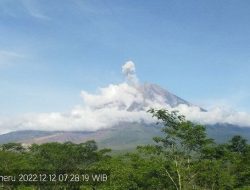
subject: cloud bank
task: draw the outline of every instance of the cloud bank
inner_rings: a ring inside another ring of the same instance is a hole
[[[177,106],[176,109],[180,111],[181,114],[185,115],[187,119],[196,122],[203,124],[207,124],[226,123],[236,125],[243,127],[250,127],[250,114],[245,112],[238,112],[232,109],[220,107],[215,107],[211,109],[210,109],[206,112],[200,111],[200,107],[191,106],[191,107],[182,104],[182,105]]]
[[[224,108],[216,107],[205,112],[200,109],[200,107],[186,104],[180,104],[172,109],[161,94],[154,94],[154,91],[150,92],[144,90],[145,86],[144,84],[140,84],[136,75],[135,64],[131,61],[127,61],[122,67],[122,71],[127,81],[119,84],[111,84],[106,87],[98,89],[98,93],[94,94],[84,91],[81,92],[81,96],[83,100],[83,104],[74,107],[66,113],[55,112],[53,113],[25,114],[11,118],[0,118],[0,133],[4,133],[19,130],[38,130],[53,131],[57,130],[62,131],[94,131],[110,127],[117,125],[121,122],[138,122],[151,123],[155,121],[147,111],[150,107],[157,108],[166,108],[170,110],[179,110],[181,114],[185,115],[187,119],[204,124],[227,123],[243,126],[250,126],[250,114],[248,113],[235,111]],[[158,91],[161,92],[162,88]]]

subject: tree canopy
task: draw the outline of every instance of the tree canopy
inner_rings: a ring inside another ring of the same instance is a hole
[[[206,133],[206,127],[202,125],[188,121],[176,111],[161,110],[150,109],[149,111],[157,120],[162,130],[162,136],[154,138],[155,143],[142,146],[138,146],[136,150],[127,153],[113,154],[111,150],[107,149],[98,149],[96,142],[92,141],[76,144],[70,142],[58,143],[33,144],[29,146],[25,146],[19,143],[11,143],[0,145],[0,171],[15,171],[16,169],[23,170],[27,169],[32,170],[52,169],[57,170],[79,169],[102,170],[106,170],[110,171],[110,183],[82,185],[71,186],[66,184],[63,186],[54,186],[53,189],[78,189],[147,190],[187,190],[191,189],[204,190],[211,190],[250,189],[250,147],[246,140],[240,136],[236,135],[225,144],[216,144],[213,139],[209,138]],[[6,185],[3,187],[14,189],[41,189],[39,185],[28,186],[26,185]],[[41,187],[44,189],[51,189],[51,187]]]

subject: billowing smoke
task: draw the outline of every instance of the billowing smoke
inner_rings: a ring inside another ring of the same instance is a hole
[[[138,84],[138,79],[136,75],[136,73],[135,64],[131,61],[127,61],[122,67],[122,71],[123,73],[126,77],[127,82],[132,85],[134,85]]]
[[[117,85],[112,84],[105,88],[100,88],[98,94],[91,94],[85,91],[82,91],[81,95],[85,104],[81,105],[75,106],[72,110],[67,113],[50,113],[30,114],[26,114],[19,117],[2,120],[2,123],[0,123],[0,132],[7,132],[17,130],[48,130],[53,131],[57,130],[64,131],[69,131],[73,130],[82,131],[96,131],[96,130],[114,126],[119,124],[121,122],[140,122],[151,123],[153,120],[151,116],[145,111],[151,107],[146,107],[140,110],[128,110],[132,104],[137,104],[139,105],[143,103],[144,99],[141,93],[134,87],[125,82]],[[153,105],[153,102],[150,103]]]
[[[234,124],[242,126],[250,126],[250,114],[243,112],[237,112],[232,110],[224,109],[216,107],[206,112],[202,111],[199,107],[185,104],[179,104],[176,108],[171,108],[168,103],[164,101],[164,97],[159,94],[154,94],[154,91],[145,91],[145,85],[139,83],[136,75],[135,64],[131,61],[127,61],[122,67],[122,71],[126,77],[126,81],[120,84],[111,84],[106,87],[98,89],[98,93],[94,94],[84,91],[80,92],[83,100],[83,105],[78,105],[76,106],[66,113],[54,112],[56,113],[25,114],[11,118],[0,118],[0,133],[5,133],[10,131],[23,130],[38,130],[53,131],[57,130],[64,131],[71,131],[75,130],[84,131],[96,131],[96,130],[110,127],[117,125],[121,122],[138,122],[151,123],[156,121],[152,119],[151,115],[146,112],[149,108],[166,108],[171,110],[176,109],[178,110],[187,117],[187,119],[205,124],[226,123]],[[154,85],[154,90],[160,93],[163,89],[157,90]]]

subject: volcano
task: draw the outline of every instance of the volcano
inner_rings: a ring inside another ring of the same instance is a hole
[[[185,100],[170,92],[158,85],[149,83],[140,83],[136,75],[134,62],[130,61],[122,66],[122,71],[125,76],[125,81],[119,84],[111,84],[103,88],[99,88],[96,94],[90,93],[86,91],[81,92],[84,104],[76,106],[68,112],[64,113],[57,112],[25,115],[21,117],[7,120],[0,122],[0,129],[10,130],[9,133],[0,135],[0,143],[15,142],[19,142],[29,144],[33,143],[62,142],[70,141],[78,143],[88,140],[96,140],[101,147],[109,147],[117,150],[134,148],[138,145],[143,144],[153,143],[152,137],[161,135],[161,128],[155,125],[155,121],[147,111],[151,108],[164,108],[170,110],[178,110],[182,114],[186,116],[188,120],[206,125],[210,136],[221,142],[225,141],[234,135],[241,135],[250,140],[250,127],[243,127],[242,121],[247,121],[248,115],[236,112],[226,112],[222,110],[208,111]]]

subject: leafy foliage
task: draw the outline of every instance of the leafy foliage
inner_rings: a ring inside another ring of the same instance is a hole
[[[250,147],[246,140],[239,136],[234,136],[228,143],[222,144],[217,144],[211,139],[207,137],[206,130],[204,126],[186,120],[184,116],[180,115],[175,111],[149,109],[149,113],[158,120],[158,124],[162,126],[162,136],[154,138],[155,143],[144,146],[140,146],[133,152],[116,155],[112,154],[109,149],[103,149],[99,150],[95,141],[88,141],[84,143],[76,144],[70,142],[62,143],[48,143],[39,145],[35,144],[27,146],[17,143],[11,143],[0,145],[0,170],[27,169],[32,169],[36,170],[43,169],[65,170],[70,169],[89,169],[110,170],[111,174],[111,179],[110,184],[93,185],[85,186],[74,186],[66,185],[63,187],[55,186],[53,189],[75,189],[132,190],[187,190],[191,189],[204,190],[210,190],[250,189]],[[11,186],[5,188],[28,189],[41,189],[39,186],[29,187],[23,185],[21,186]],[[42,189],[52,189],[51,187],[43,187]]]

